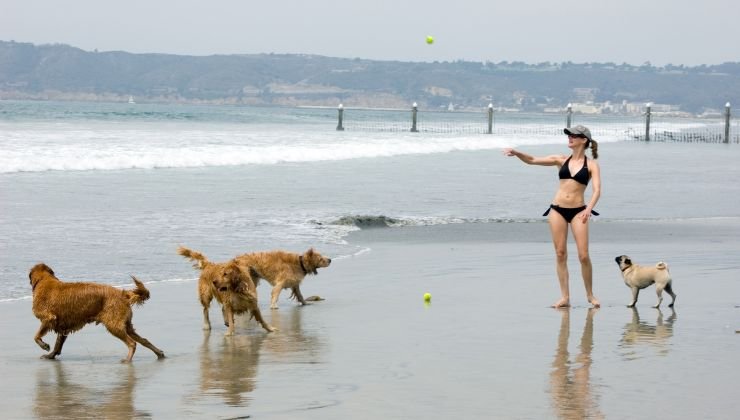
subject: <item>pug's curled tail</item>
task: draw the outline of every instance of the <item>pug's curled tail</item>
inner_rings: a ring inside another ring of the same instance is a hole
[[[662,261],[656,264],[656,268],[660,270],[668,270],[668,265],[664,262]]]

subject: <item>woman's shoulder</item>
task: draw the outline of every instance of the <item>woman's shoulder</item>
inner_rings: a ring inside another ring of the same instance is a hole
[[[556,155],[551,155],[550,158],[551,159],[557,162],[558,166],[562,166],[570,157],[570,155],[558,154],[554,154]]]

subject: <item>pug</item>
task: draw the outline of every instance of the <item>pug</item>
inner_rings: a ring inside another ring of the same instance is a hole
[[[615,258],[616,263],[619,265],[625,283],[632,291],[633,298],[631,304],[627,307],[634,307],[638,299],[639,291],[655,283],[658,300],[654,308],[658,308],[662,302],[662,293],[664,289],[672,298],[672,302],[668,306],[673,307],[676,299],[676,295],[673,291],[672,286],[672,279],[669,270],[668,265],[663,262],[659,262],[653,267],[645,267],[632,263],[630,256],[622,255]]]

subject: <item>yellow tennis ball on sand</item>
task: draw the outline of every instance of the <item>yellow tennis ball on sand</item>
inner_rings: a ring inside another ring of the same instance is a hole
[[[433,36],[427,36],[426,39],[426,43],[431,45],[432,44],[434,43],[434,39]]]
[[[425,293],[423,296],[425,302],[430,302],[431,300],[431,294],[429,293]]]

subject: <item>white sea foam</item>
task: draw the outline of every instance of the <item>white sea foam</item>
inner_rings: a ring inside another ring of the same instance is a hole
[[[314,127],[303,130],[289,129],[245,129],[222,125],[195,128],[159,124],[143,129],[112,129],[110,125],[103,129],[95,127],[84,129],[49,123],[39,123],[37,127],[10,125],[0,130],[0,147],[4,151],[0,158],[0,173],[55,171],[75,171],[209,167],[243,165],[264,165],[390,157],[404,155],[437,154],[459,151],[489,150],[522,145],[534,145],[551,143],[561,140],[551,135],[447,135],[415,133],[355,133],[318,130]]]

